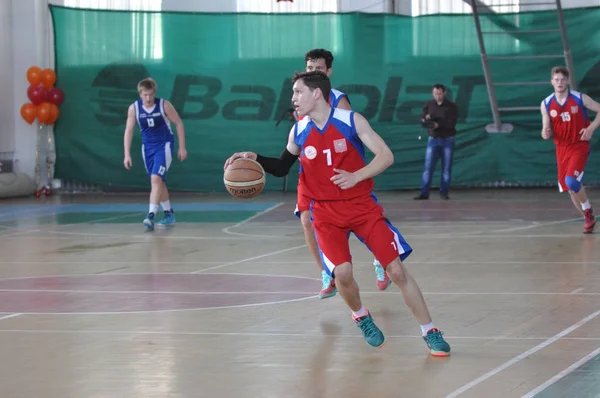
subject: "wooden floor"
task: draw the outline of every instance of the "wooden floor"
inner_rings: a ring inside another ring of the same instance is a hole
[[[294,194],[265,194],[253,201],[240,201],[221,195],[176,195],[173,199],[178,222],[173,228],[145,234],[141,222],[147,209],[147,196],[58,197],[1,201],[0,231],[0,398],[210,397],[217,398],[512,397],[600,397],[600,235],[582,235],[583,223],[569,199],[553,190],[455,192],[447,203],[432,195],[431,201],[415,202],[408,193],[379,195],[388,216],[415,249],[405,264],[420,285],[435,322],[453,348],[450,359],[429,357],[418,326],[395,285],[384,292],[377,291],[371,254],[353,237],[351,242],[362,298],[389,341],[381,350],[367,346],[340,296],[318,301],[320,273],[306,249],[299,220],[293,216]],[[600,206],[598,191],[590,190],[590,198]]]

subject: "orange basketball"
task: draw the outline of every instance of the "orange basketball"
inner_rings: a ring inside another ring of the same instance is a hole
[[[266,178],[264,170],[260,164],[254,160],[246,158],[238,158],[227,167],[224,173],[224,184],[230,194],[237,198],[247,199],[257,196],[263,189],[266,182]]]

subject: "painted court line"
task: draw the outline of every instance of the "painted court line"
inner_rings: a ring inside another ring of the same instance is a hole
[[[77,293],[100,294],[142,294],[205,295],[250,295],[254,294],[265,295],[271,294],[282,295],[297,295],[301,294],[314,295],[314,291],[211,291],[166,291],[154,290],[150,291],[144,290],[105,290],[83,289],[42,289],[0,288],[0,292],[14,292],[41,293]],[[425,295],[470,295],[475,296],[484,295],[504,295],[508,296],[523,295],[567,295],[596,296],[600,295],[600,293],[583,293],[579,294],[567,293],[545,292],[421,292]],[[379,295],[382,293],[377,291],[360,291],[364,295]],[[15,280],[36,279],[36,277],[28,277],[24,278],[9,278],[0,280]],[[401,295],[401,292],[386,292],[386,295]],[[84,274],[76,276],[87,276],[92,277],[100,274]],[[231,274],[214,274],[217,275],[241,275],[236,272]],[[119,273],[112,276],[132,275]],[[47,278],[53,277],[40,277],[40,279]],[[255,275],[262,276],[260,273]]]
[[[467,391],[508,368],[513,365],[530,356],[559,340],[600,315],[600,310],[595,312],[552,337],[529,350],[515,357],[501,365],[493,369],[476,379],[464,385],[446,396],[446,398],[454,398]]]
[[[232,226],[221,229],[223,233],[234,235],[249,236],[254,236],[256,235],[240,233],[229,231],[239,227],[277,208],[283,205],[285,202],[280,202],[275,205],[268,208]]]
[[[582,219],[581,217],[577,218],[562,220],[547,222],[537,222],[531,225],[518,227],[509,228],[497,230],[488,231],[493,233],[500,232],[509,232],[525,230],[559,224],[577,221]]]
[[[12,314],[1,317],[0,316],[0,320],[2,320],[16,317],[22,315],[22,313],[14,313]]]
[[[597,356],[600,352],[600,348],[598,348],[570,366],[559,373],[544,383],[521,397],[522,398],[531,398],[559,380],[565,376],[569,374],[579,367],[592,359]]]
[[[60,334],[79,334],[124,334],[171,335],[210,336],[260,337],[276,337],[287,338],[291,337],[308,338],[312,339],[327,336],[333,336],[341,338],[360,339],[364,339],[360,333],[350,334],[297,333],[259,332],[213,332],[191,331],[163,330],[142,330],[134,329],[128,330],[68,329],[0,329],[0,333]],[[463,339],[472,340],[543,340],[545,337],[535,337],[515,338],[500,336],[452,336],[452,339],[459,340]],[[390,335],[386,334],[386,338],[399,339],[417,339],[422,342],[422,335]],[[78,315],[73,313],[53,314],[49,314],[39,313],[43,315]],[[214,308],[206,308],[211,310],[225,308],[223,307],[216,307]],[[563,340],[579,340],[576,338],[566,338]],[[600,338],[589,338],[586,340],[600,340]],[[111,314],[124,314],[116,312]],[[153,311],[156,312],[168,312],[166,311]],[[94,314],[92,313],[83,313],[86,314]],[[306,300],[300,299],[296,301]],[[316,298],[316,296],[310,298]]]
[[[218,269],[232,265],[248,262],[259,259],[279,254],[306,247],[305,243],[304,245],[297,246],[290,248],[285,249],[272,252],[257,256],[251,257],[236,261],[230,262],[216,266],[211,267],[191,272],[193,274],[201,273],[206,271]]]

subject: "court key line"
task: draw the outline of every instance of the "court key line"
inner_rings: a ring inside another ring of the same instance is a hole
[[[258,238],[274,238],[278,236],[265,236],[250,234],[235,232],[229,230],[239,227],[281,206],[285,203],[281,202],[275,205],[255,214],[252,216],[238,223],[228,227],[222,229],[222,232],[226,234],[238,236],[244,236]]]
[[[220,269],[229,266],[251,261],[279,254],[306,247],[306,244],[297,246],[285,249],[267,253],[257,256],[247,258],[211,267],[191,272],[191,274],[196,274],[204,272],[211,270]]]
[[[600,310],[595,312],[564,330],[529,350],[515,357],[501,365],[493,369],[476,379],[464,385],[446,396],[446,398],[453,398],[475,387],[490,378],[505,370],[515,364],[541,350],[562,338],[600,315]]]
[[[21,313],[14,313],[12,314],[1,317],[0,316],[0,320],[2,320],[16,317],[24,314]]]

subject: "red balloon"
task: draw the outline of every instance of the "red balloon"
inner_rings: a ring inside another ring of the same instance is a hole
[[[47,91],[44,87],[37,85],[32,85],[28,88],[27,93],[27,95],[31,102],[33,104],[37,106],[38,105],[45,101],[47,96]]]
[[[64,99],[64,93],[60,88],[56,87],[54,87],[48,91],[48,101],[58,106],[59,106],[63,103]]]

